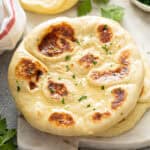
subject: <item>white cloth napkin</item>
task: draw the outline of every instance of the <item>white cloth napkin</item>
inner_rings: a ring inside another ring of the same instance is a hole
[[[18,0],[1,0],[0,3],[0,55],[3,51],[8,50],[12,50],[14,48],[21,37],[23,33],[25,26],[26,22],[26,18],[25,14],[23,10],[20,6]]]

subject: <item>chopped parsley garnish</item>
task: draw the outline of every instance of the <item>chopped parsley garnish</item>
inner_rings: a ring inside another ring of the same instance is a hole
[[[75,86],[78,86],[78,83],[75,83]]]
[[[68,65],[66,65],[66,71],[68,72],[70,69]]]
[[[87,99],[87,96],[81,96],[78,100],[79,102],[83,100]]]
[[[19,85],[17,85],[17,92],[20,92],[21,89]]]
[[[113,53],[110,51],[107,53],[110,55]]]
[[[2,118],[1,117],[0,115],[0,150],[16,150],[17,148],[16,143],[15,145],[16,135],[16,130],[14,129],[8,129],[7,126],[6,119]]]
[[[91,62],[95,65],[97,64],[97,61],[95,61]]]
[[[98,3],[96,4],[103,3],[108,3],[110,1],[108,0],[93,0],[93,2]]]
[[[76,78],[75,74],[73,74],[72,77],[74,80]]]
[[[58,80],[61,80],[63,78],[59,77],[58,76]]]
[[[74,41],[79,45],[81,45],[81,42],[80,44],[79,40]]]
[[[102,46],[102,49],[106,51],[104,52],[108,53],[109,50],[108,45],[106,45],[106,44]]]
[[[20,92],[21,88],[19,84],[18,80],[16,80],[17,88],[17,92]]]
[[[68,54],[65,58],[66,61],[69,61],[71,58],[70,54],[69,56]]]
[[[91,104],[89,104],[88,103],[87,108],[91,107]]]
[[[101,86],[101,90],[105,90],[105,86]]]
[[[82,16],[88,14],[90,11],[91,13],[92,7],[91,0],[80,0],[78,4],[77,12],[78,16]]]
[[[93,111],[97,110],[95,109],[97,108],[93,108]]]
[[[64,104],[65,104],[65,100],[66,99],[62,98],[61,103]]]
[[[108,29],[108,25],[106,24],[105,24],[103,29],[106,30]]]
[[[55,89],[54,89],[51,87],[49,87],[49,89],[52,94],[55,93]]]

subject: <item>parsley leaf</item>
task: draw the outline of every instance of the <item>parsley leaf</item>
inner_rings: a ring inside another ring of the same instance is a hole
[[[108,5],[108,6],[101,8],[101,13],[103,17],[109,18],[119,22],[123,19],[124,13],[124,8],[121,7],[116,5]]]
[[[78,100],[79,102],[83,100],[87,99],[87,96],[81,96]]]
[[[91,62],[95,65],[97,64],[97,61],[95,61]]]
[[[12,140],[11,140],[5,144],[3,144],[0,148],[2,150],[16,150],[17,146],[14,144]]]
[[[89,104],[86,106],[87,108],[91,107],[91,104]]]
[[[19,84],[18,80],[16,80],[17,88],[17,92],[20,92],[21,88]]]
[[[73,74],[72,77],[74,80],[76,78],[75,74]]]
[[[61,103],[64,104],[65,104],[65,100],[66,99],[62,98]]]
[[[92,7],[91,0],[80,0],[79,3],[77,10],[78,16],[82,16],[88,14],[92,9]]]
[[[11,139],[16,135],[16,131],[13,129],[8,129],[10,130],[6,131],[6,133],[0,137],[0,146],[1,146],[5,143]]]
[[[0,119],[0,135],[4,134],[5,133],[6,125],[7,127],[6,123],[6,119],[2,118],[4,119]]]
[[[101,86],[101,90],[105,90],[105,86]]]
[[[70,54],[69,56],[68,54],[65,58],[66,61],[69,61],[71,58]]]
[[[0,115],[0,150],[16,150],[16,145],[14,143],[14,139],[16,135],[16,130],[14,129],[7,129],[7,126],[6,119],[2,118],[1,117]]]
[[[102,46],[102,49],[106,51],[104,52],[108,53],[109,50],[108,45],[106,45],[106,44]]]
[[[53,87],[49,87],[50,92],[53,94],[55,93],[55,89]]]
[[[93,0],[94,2],[99,4],[100,3],[108,3],[110,1],[108,0]]]
[[[80,41],[78,40],[74,41],[79,45],[81,45]]]

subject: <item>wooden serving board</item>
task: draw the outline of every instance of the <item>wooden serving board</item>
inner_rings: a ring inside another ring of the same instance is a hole
[[[96,149],[123,149],[134,149],[143,147],[150,146],[150,110],[144,116],[140,122],[139,122],[135,128],[124,134],[120,136],[112,138],[78,138],[76,137],[72,138],[56,136],[44,133],[32,128],[22,117],[18,117],[18,145],[20,150],[76,150],[80,147],[90,147]],[[121,23],[123,27],[127,29],[134,38],[141,52],[145,51],[145,52],[150,54],[150,13],[145,13],[131,4],[129,0],[111,0],[111,3],[119,5],[125,8],[125,14],[123,22]],[[27,33],[38,24],[49,19],[54,18],[58,16],[62,16],[75,17],[76,15],[76,7],[67,12],[56,16],[42,15],[27,13],[28,24],[27,29]],[[98,9],[94,5],[95,9],[89,15],[100,15],[99,9]]]

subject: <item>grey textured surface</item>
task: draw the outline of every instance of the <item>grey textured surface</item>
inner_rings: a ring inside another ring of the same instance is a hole
[[[12,55],[14,53],[12,52],[6,52],[1,55],[0,56],[0,114],[5,117],[6,117],[8,121],[8,125],[11,129],[12,128],[16,127],[16,115],[17,113],[15,105],[12,100],[12,98],[8,88],[7,75],[8,66]]]

